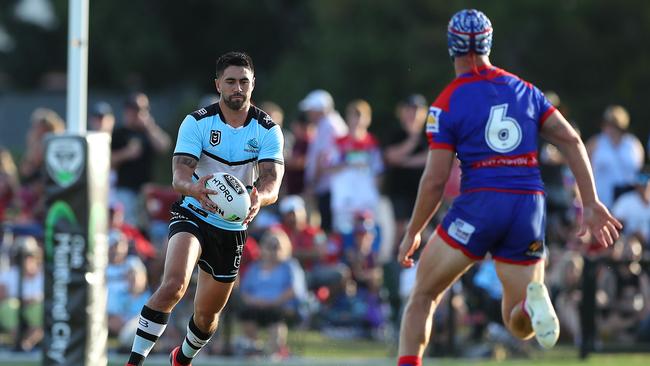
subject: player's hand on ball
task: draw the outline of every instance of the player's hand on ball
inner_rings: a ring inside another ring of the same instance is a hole
[[[244,220],[243,223],[244,225],[248,225],[257,214],[259,212],[260,206],[260,202],[258,198],[258,192],[256,187],[253,187],[250,193],[251,206],[250,207],[248,215]]]
[[[605,206],[600,201],[595,201],[592,203],[584,205],[584,213],[580,231],[577,235],[582,236],[589,231],[602,247],[607,247],[613,244],[619,237],[619,230],[621,230],[623,226],[617,219],[613,217]]]
[[[201,204],[202,208],[213,213],[216,213],[216,207],[214,203],[208,196],[208,194],[213,195],[219,194],[219,192],[206,187],[206,182],[213,177],[213,174],[209,174],[200,178],[196,184],[191,187],[191,196],[197,199]]]
[[[399,247],[398,255],[397,260],[399,264],[406,268],[412,267],[415,263],[414,258],[413,260],[412,256],[419,247],[421,242],[421,234],[419,233],[414,236],[412,236],[406,233],[403,238]]]

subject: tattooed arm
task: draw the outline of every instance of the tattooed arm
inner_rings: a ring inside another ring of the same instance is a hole
[[[211,174],[201,177],[199,181],[195,183],[193,182],[192,177],[198,162],[195,158],[185,155],[177,155],[173,157],[172,164],[172,171],[173,175],[172,182],[172,186],[175,191],[185,196],[191,196],[197,199],[201,204],[203,208],[212,212],[216,212],[214,203],[207,197],[207,194],[215,194],[218,192],[205,188],[205,182],[213,176]]]
[[[281,183],[284,173],[284,165],[268,161],[258,163],[259,173],[259,177],[251,193],[251,207],[248,217],[243,221],[246,225],[256,216],[259,211],[260,207],[272,204],[277,200]]]

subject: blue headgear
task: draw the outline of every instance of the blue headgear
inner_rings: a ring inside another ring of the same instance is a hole
[[[447,34],[448,50],[451,57],[464,56],[471,52],[480,55],[489,55],[492,44],[492,35],[493,31],[491,23],[487,16],[480,11],[473,9],[466,9],[460,11],[453,15],[449,22]]]

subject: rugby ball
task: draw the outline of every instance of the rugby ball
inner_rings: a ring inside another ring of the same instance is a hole
[[[250,196],[244,184],[235,176],[224,172],[214,173],[212,178],[208,179],[205,184],[206,188],[219,192],[216,194],[209,194],[208,197],[213,201],[216,206],[216,213],[225,220],[231,222],[242,222],[248,214],[251,205]]]

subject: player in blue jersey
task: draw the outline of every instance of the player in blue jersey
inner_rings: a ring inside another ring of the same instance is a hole
[[[283,139],[281,130],[266,113],[252,105],[250,101],[255,82],[253,63],[247,53],[229,52],[218,58],[215,85],[221,97],[219,102],[193,112],[185,118],[180,127],[172,164],[174,189],[184,196],[182,201],[174,205],[169,227],[169,240],[162,283],[143,308],[128,365],[141,366],[167,325],[171,311],[184,295],[196,264],[200,267],[194,303],[194,313],[189,322],[186,336],[181,346],[175,348],[170,355],[171,366],[189,365],[200,349],[206,345],[216,330],[220,313],[229,297],[238,272],[242,253],[247,234],[246,229],[261,207],[274,203],[277,198],[283,174]],[[216,207],[207,195],[219,193],[207,189],[204,184],[216,172],[228,172],[238,178],[250,189],[251,207],[248,216],[241,222],[226,221],[216,214]]]
[[[559,325],[544,283],[544,244],[545,206],[543,186],[538,168],[537,143],[539,135],[557,146],[564,154],[576,178],[584,210],[582,233],[589,231],[602,246],[611,245],[617,238],[621,224],[612,217],[596,195],[593,177],[585,148],[577,133],[536,87],[505,71],[490,64],[489,55],[492,43],[492,27],[488,18],[478,10],[462,10],[452,17],[448,26],[448,47],[457,78],[443,91],[430,108],[426,126],[430,147],[427,163],[420,182],[416,203],[405,235],[399,247],[398,260],[404,267],[414,266],[413,253],[420,245],[422,231],[436,211],[454,159],[460,159],[462,171],[461,193],[423,250],[418,263],[416,282],[403,315],[400,333],[398,366],[419,366],[431,332],[432,316],[446,289],[476,262],[490,253],[496,264],[497,273],[503,285],[502,314],[505,325],[515,336],[525,339],[535,336],[542,347],[551,348],[559,336]]]

